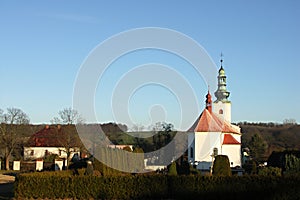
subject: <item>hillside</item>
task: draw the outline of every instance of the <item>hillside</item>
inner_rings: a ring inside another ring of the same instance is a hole
[[[294,150],[300,150],[300,125],[281,125],[283,124],[278,125],[271,123],[266,124],[262,123],[257,123],[253,124],[247,123],[240,123],[239,126],[241,127],[243,135],[242,136],[242,148],[249,147],[251,142],[252,137],[256,134],[260,135],[266,145],[265,157],[268,157],[273,151]]]

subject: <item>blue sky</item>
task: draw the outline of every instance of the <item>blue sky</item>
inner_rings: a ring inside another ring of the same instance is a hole
[[[237,122],[241,121],[270,122],[281,122],[287,118],[293,118],[300,122],[300,96],[299,87],[300,63],[299,59],[300,47],[300,2],[296,0],[281,1],[217,1],[211,1],[25,1],[0,1],[0,91],[0,108],[4,110],[8,107],[19,107],[28,114],[32,123],[48,123],[63,108],[72,106],[72,99],[74,83],[81,65],[90,52],[100,43],[112,36],[129,29],[145,27],[159,27],[171,29],[181,32],[192,38],[204,47],[219,68],[220,52],[224,53],[224,65],[228,78],[228,89],[231,93],[230,98],[232,102],[232,121]],[[115,83],[122,74],[136,66],[144,63],[155,62],[166,64],[175,68],[188,79],[199,101],[199,112],[204,108],[204,97],[208,88],[200,77],[196,77],[185,61],[165,53],[154,51],[143,51],[128,56],[117,61],[104,78],[105,85],[98,86],[95,98],[95,106],[99,122],[115,121],[111,112],[109,99],[105,99],[105,91],[109,94]],[[141,89],[132,96],[133,100],[129,102],[129,109],[136,123],[148,125],[149,121],[148,111],[149,107],[159,104],[164,105],[167,113],[166,120],[177,125],[179,108],[175,97],[168,90],[154,85]],[[159,114],[165,115],[160,108],[155,108]],[[118,66],[127,66],[122,69]]]

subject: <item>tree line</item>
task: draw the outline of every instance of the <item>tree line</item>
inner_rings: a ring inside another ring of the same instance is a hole
[[[238,123],[242,130],[242,147],[247,150],[251,157],[258,162],[262,162],[266,161],[273,151],[300,150],[300,126],[296,124],[294,119],[286,119],[283,124],[269,123],[252,123],[244,122]],[[32,134],[44,128],[44,125],[34,125],[30,124],[30,118],[25,112],[18,108],[7,108],[6,112],[0,108],[0,156],[6,164],[5,168],[9,168],[8,162],[12,156],[17,159],[22,158],[22,149]],[[153,125],[149,131],[140,131],[139,128],[133,129],[140,134],[149,134],[149,137],[134,137],[125,133],[129,128],[124,124],[109,123],[103,124],[87,124],[90,130],[97,130],[98,125],[113,144],[131,144],[141,148],[146,152],[154,151],[164,146],[170,142],[177,133],[171,123],[160,122]],[[79,113],[71,108],[65,108],[58,112],[58,116],[54,118],[50,121],[54,124],[62,124],[65,139],[60,140],[64,141],[62,145],[67,149],[71,149],[70,143],[77,143],[81,147],[83,146],[79,138],[74,124],[83,122],[84,120]],[[69,155],[71,152],[67,152]]]

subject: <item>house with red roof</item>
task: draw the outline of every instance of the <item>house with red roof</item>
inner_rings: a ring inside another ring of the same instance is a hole
[[[206,96],[206,107],[189,130],[188,139],[188,160],[192,165],[196,165],[197,169],[204,171],[210,171],[215,157],[218,155],[227,155],[229,159],[231,167],[241,166],[241,131],[239,127],[231,124],[231,103],[228,99],[230,92],[227,91],[226,84],[226,76],[222,64],[223,60],[221,60],[221,67],[218,73],[218,88],[215,94],[216,99],[213,103],[209,90]]]
[[[74,155],[80,157],[80,151],[79,147],[77,140],[73,137],[72,133],[69,133],[65,130],[59,125],[53,126],[46,125],[43,129],[37,132],[30,137],[28,141],[27,147],[24,147],[24,160],[31,160],[42,159],[49,155],[54,154],[58,155],[59,158],[67,160],[73,158]],[[68,156],[69,153],[69,158]]]

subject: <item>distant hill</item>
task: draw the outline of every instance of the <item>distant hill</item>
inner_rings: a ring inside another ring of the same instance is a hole
[[[273,151],[296,150],[300,150],[300,125],[294,124],[284,124],[264,123],[239,123],[238,125],[241,127],[243,135],[242,136],[242,147],[248,147],[252,137],[257,133],[262,137],[267,144],[267,149],[265,157],[268,157]]]

